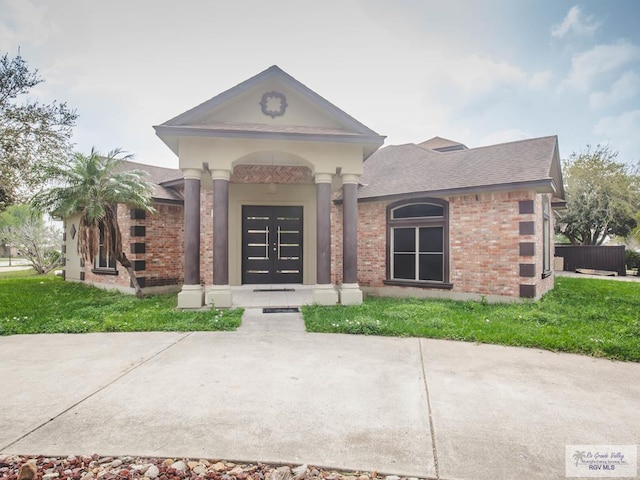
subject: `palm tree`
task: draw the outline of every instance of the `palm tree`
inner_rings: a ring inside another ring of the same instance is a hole
[[[584,451],[577,451],[573,454],[573,458],[575,461],[576,466],[578,466],[579,462],[583,462],[585,458],[586,452]]]
[[[78,230],[78,252],[86,261],[93,262],[99,252],[102,231],[103,246],[128,272],[137,297],[142,298],[143,294],[130,261],[126,256],[122,247],[122,238],[116,215],[116,204],[123,204],[130,208],[142,209],[155,214],[152,204],[153,185],[143,179],[147,172],[137,170],[123,171],[118,167],[123,161],[131,159],[132,155],[124,155],[120,149],[112,150],[103,156],[93,148],[89,154],[76,153],[67,161],[46,170],[51,183],[49,188],[35,195],[31,202],[34,207],[65,219],[71,215],[80,214],[80,220]]]

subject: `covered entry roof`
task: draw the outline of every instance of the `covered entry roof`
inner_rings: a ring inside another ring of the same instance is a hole
[[[352,117],[313,91],[275,65],[266,70],[195,107],[155,127],[156,133],[178,156],[179,152],[179,138],[184,137],[212,137],[343,143],[363,145],[363,157],[367,158],[383,144],[385,138]]]

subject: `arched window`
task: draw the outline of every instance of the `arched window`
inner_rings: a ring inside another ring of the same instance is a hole
[[[387,279],[385,283],[389,284],[452,288],[449,283],[448,214],[448,203],[442,200],[426,198],[393,203],[387,207]]]

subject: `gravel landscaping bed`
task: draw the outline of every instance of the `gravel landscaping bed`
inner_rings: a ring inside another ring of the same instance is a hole
[[[90,480],[164,479],[171,480],[196,479],[231,480],[356,480],[417,480],[417,477],[402,477],[394,475],[380,475],[376,472],[347,472],[317,468],[307,465],[277,465],[260,463],[250,464],[239,464],[220,460],[147,458],[126,456],[122,457],[102,457],[95,454],[90,456],[47,457],[37,456],[0,455],[0,480],[55,480],[59,479]]]

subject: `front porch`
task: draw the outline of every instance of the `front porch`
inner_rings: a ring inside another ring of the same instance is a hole
[[[268,298],[255,290],[254,284],[296,284],[293,303],[315,303],[325,305],[362,303],[362,295],[357,278],[357,203],[358,181],[363,171],[363,161],[382,145],[384,138],[357,121],[275,66],[210,100],[156,127],[156,134],[177,154],[184,177],[184,284],[178,298],[178,308],[199,308],[204,304],[227,308],[249,302],[289,302],[286,295]],[[340,191],[342,219],[332,218],[333,195]],[[331,244],[340,236],[341,259],[331,258]],[[341,283],[335,281],[338,271]]]
[[[234,286],[230,287],[232,295],[232,307],[236,308],[240,307],[245,308],[266,308],[270,307],[293,308],[309,305],[314,303],[313,293],[314,285],[289,284],[264,284],[258,285],[248,285]]]

